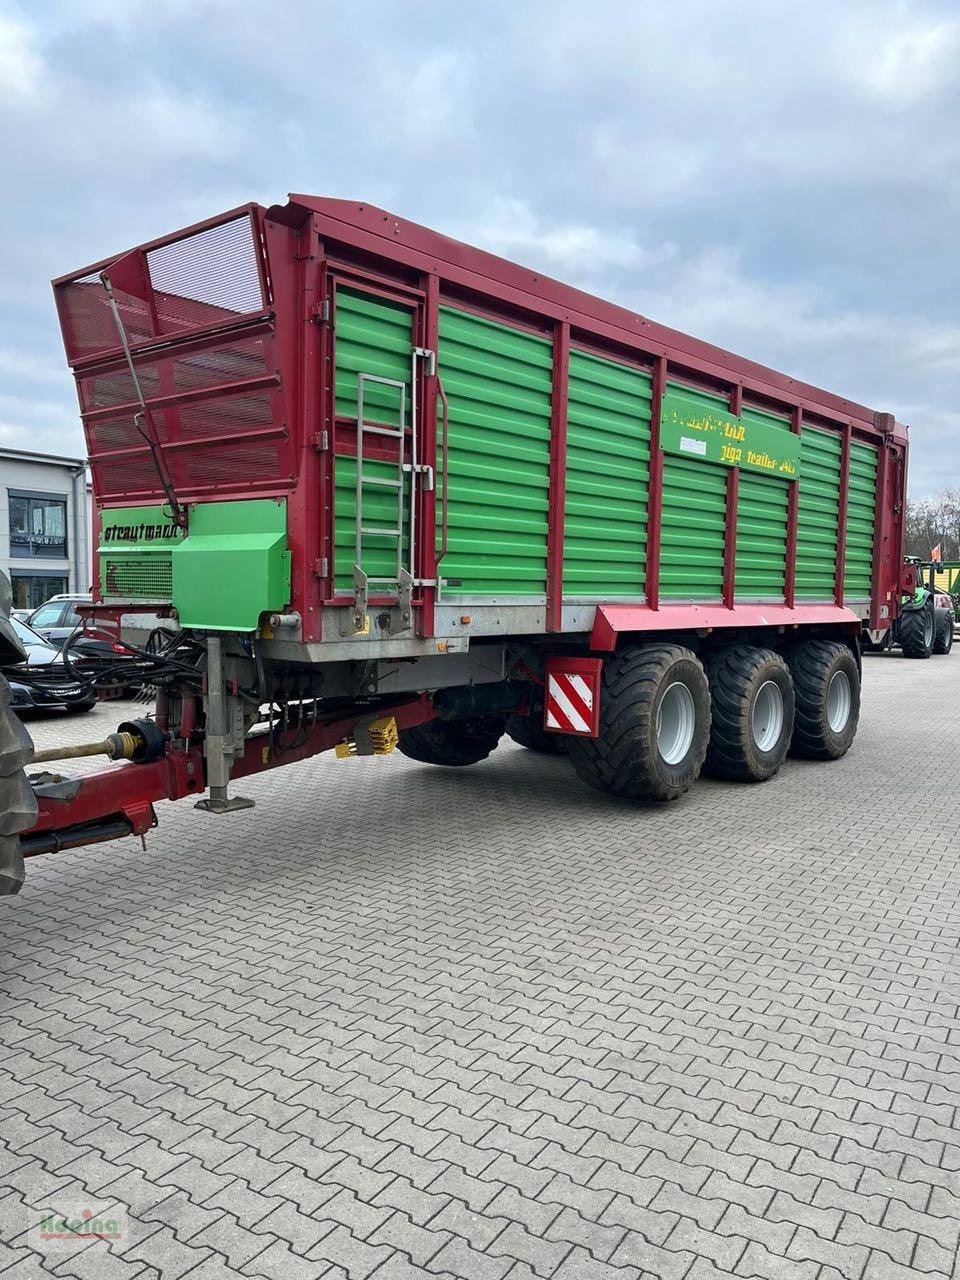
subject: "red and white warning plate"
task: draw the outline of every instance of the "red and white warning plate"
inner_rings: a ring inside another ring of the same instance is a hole
[[[547,661],[544,707],[544,728],[550,731],[593,737],[597,737],[599,725],[599,690],[602,659],[554,657]]]

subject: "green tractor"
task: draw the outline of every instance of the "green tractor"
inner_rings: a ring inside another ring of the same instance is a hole
[[[938,589],[936,575],[939,566],[932,562],[924,562],[914,557],[907,557],[907,562],[916,565],[917,579],[914,594],[901,597],[899,618],[888,633],[891,645],[899,644],[904,656],[912,658],[927,658],[932,655],[947,655],[952,648],[954,631],[955,605],[950,595]]]

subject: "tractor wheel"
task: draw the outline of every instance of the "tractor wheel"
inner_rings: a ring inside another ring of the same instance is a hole
[[[935,636],[933,646],[933,653],[937,655],[945,655],[950,653],[953,642],[953,619],[952,612],[945,608],[935,610]]]
[[[902,653],[909,658],[927,659],[933,652],[935,636],[935,619],[933,604],[929,603],[921,609],[913,609],[902,614],[899,623],[899,639]]]
[[[860,707],[860,676],[854,655],[846,645],[835,641],[809,640],[796,645],[787,657],[795,691],[795,717],[791,751],[792,755],[811,759],[834,760],[846,754],[856,734]]]
[[[599,738],[571,738],[569,756],[579,777],[594,788],[633,801],[672,801],[688,790],[701,772],[710,732],[710,690],[702,664],[692,651],[679,645],[653,644],[622,649],[606,661],[602,675]]]
[[[0,674],[0,897],[19,893],[24,881],[24,860],[19,848],[19,833],[32,827],[37,817],[36,799],[23,769],[33,756],[33,742],[11,705],[11,695],[6,679]]]
[[[793,734],[795,698],[790,671],[782,656],[773,650],[742,646],[718,650],[707,663],[712,705],[712,724],[705,771],[716,777],[747,782],[766,781],[778,771],[786,758]]]
[[[505,730],[507,718],[503,715],[489,715],[454,721],[435,720],[400,731],[398,748],[405,756],[424,763],[459,767],[474,764],[486,758],[497,746]]]

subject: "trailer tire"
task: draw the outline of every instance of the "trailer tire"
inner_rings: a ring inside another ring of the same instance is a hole
[[[24,860],[19,848],[19,834],[34,825],[37,815],[36,797],[23,769],[33,757],[33,743],[27,731],[11,706],[11,693],[6,679],[0,674],[0,897],[19,893],[25,878]]]
[[[545,730],[542,724],[544,716],[543,693],[538,689],[530,698],[530,713],[524,716],[513,714],[508,717],[506,724],[506,733],[515,743],[534,752],[547,755],[567,755],[569,750],[569,739],[566,735]]]
[[[860,707],[860,673],[853,653],[844,643],[814,639],[800,643],[790,650],[788,660],[794,686],[796,705],[791,754],[797,757],[820,760],[836,760],[847,752],[856,734]]]
[[[935,612],[935,636],[933,648],[933,653],[937,655],[946,655],[950,653],[953,642],[953,619],[952,612],[945,608],[938,608]]]
[[[909,658],[924,659],[929,658],[933,652],[936,629],[933,604],[930,602],[921,609],[912,609],[902,614],[899,621],[899,639],[901,650],[904,656]]]
[[[570,759],[579,777],[595,789],[633,801],[673,801],[686,792],[699,775],[705,758],[710,730],[710,691],[703,665],[692,651],[680,645],[653,644],[626,648],[612,655],[604,665],[601,686],[599,734],[598,738],[572,737],[569,746]]]
[[[399,731],[398,749],[405,756],[423,763],[455,767],[461,767],[477,763],[488,757],[497,746],[505,730],[507,717],[503,715],[489,715],[454,721],[437,719]]]
[[[790,747],[794,727],[795,695],[790,671],[783,657],[773,650],[746,646],[718,649],[707,663],[712,709],[711,732],[704,771],[715,777],[744,782],[763,782],[779,772]]]

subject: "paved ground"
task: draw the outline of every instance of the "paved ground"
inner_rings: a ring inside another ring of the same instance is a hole
[[[960,929],[960,656],[917,663],[886,655],[868,659],[862,728],[853,753],[836,765],[793,764],[762,788],[701,783],[684,802],[661,811],[628,810],[585,789],[565,763],[507,746],[478,768],[449,772],[393,759],[309,762],[243,785],[259,804],[251,814],[219,819],[167,805],[145,854],[135,840],[33,861],[24,895],[0,903],[0,1275],[212,1280],[235,1275],[283,1279],[453,1276],[465,1280],[716,1280],[726,1276],[813,1280],[954,1275],[960,1220],[958,940]],[[119,1242],[37,1253],[24,1244],[37,1207],[130,1206]],[[115,724],[120,706],[81,719],[33,722],[42,744]]]

